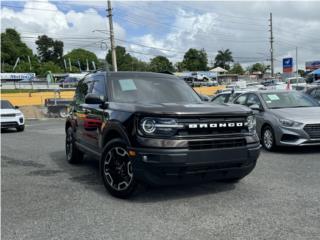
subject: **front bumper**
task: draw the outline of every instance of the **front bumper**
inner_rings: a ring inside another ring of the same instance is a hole
[[[1,128],[14,128],[24,125],[25,121],[24,123],[24,116],[22,115],[23,116],[7,117],[1,117]]]
[[[138,180],[154,185],[166,185],[204,181],[218,180],[243,177],[250,173],[254,168],[260,152],[260,143],[248,144],[244,147],[212,149],[198,150],[180,149],[169,149],[131,148],[136,152],[136,156],[132,160],[133,171]]]
[[[307,146],[320,145],[320,138],[310,138],[309,134],[304,130],[304,126],[296,128],[279,126],[275,129],[275,134],[276,142],[278,146]]]

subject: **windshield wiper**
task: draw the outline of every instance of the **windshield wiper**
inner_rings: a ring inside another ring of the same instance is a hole
[[[311,106],[293,106],[288,108],[295,108],[308,107],[313,107]]]

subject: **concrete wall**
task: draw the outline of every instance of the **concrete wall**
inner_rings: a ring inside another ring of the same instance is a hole
[[[40,105],[44,105],[44,102],[46,98],[53,98],[56,96],[58,99],[59,95],[59,94],[54,92],[50,92],[46,91],[48,92],[25,93],[1,93],[1,99],[5,100],[9,100],[13,105],[18,106],[23,106]],[[74,91],[62,91],[64,92],[60,92],[60,98],[63,98],[72,99],[74,95]]]

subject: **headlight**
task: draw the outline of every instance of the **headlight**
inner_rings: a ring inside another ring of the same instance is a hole
[[[282,126],[287,127],[298,127],[302,125],[302,123],[296,122],[292,120],[286,119],[279,119],[279,120],[282,125]]]
[[[17,115],[15,116],[20,116],[24,115],[20,112],[15,114]]]
[[[247,117],[247,123],[248,129],[250,133],[255,133],[256,131],[256,119],[254,115],[251,115]]]
[[[176,123],[178,122],[174,119],[158,118],[151,118],[147,117],[149,118],[144,118],[140,121],[139,126],[140,132],[144,135],[153,135],[166,136],[170,136],[174,135],[179,128],[183,128],[183,125]]]

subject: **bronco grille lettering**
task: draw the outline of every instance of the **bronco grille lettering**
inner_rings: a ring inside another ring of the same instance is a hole
[[[242,122],[226,122],[224,123],[209,123],[211,124],[205,123],[198,123],[200,124],[194,123],[188,124],[188,128],[194,129],[199,128],[228,128],[228,127],[232,128],[237,127],[242,127],[246,125]]]

